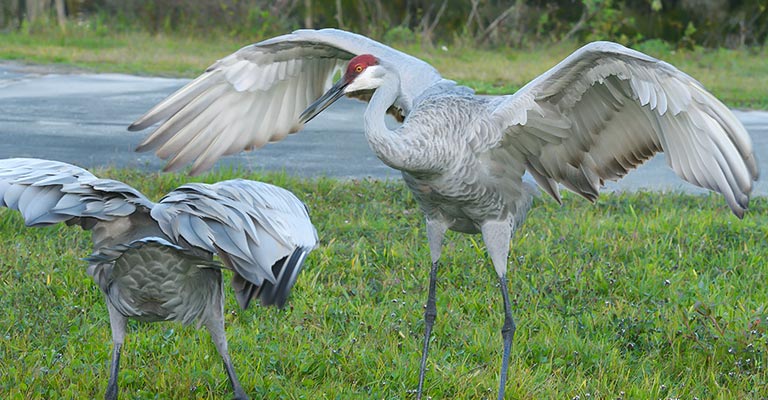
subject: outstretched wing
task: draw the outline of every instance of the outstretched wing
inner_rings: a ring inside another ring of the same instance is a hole
[[[108,221],[133,214],[138,207],[151,208],[153,203],[133,188],[121,182],[107,179],[99,179],[84,169],[65,163],[39,159],[16,158],[0,160],[0,206],[20,211],[27,226],[43,226],[80,218]],[[91,227],[83,224],[84,229]]]
[[[641,53],[611,42],[594,42],[583,47],[513,95],[504,97],[495,102],[492,117],[500,133],[489,141],[492,145],[491,154],[500,160],[510,156],[525,162],[528,170],[542,188],[559,201],[558,183],[591,200],[597,199],[599,187],[607,180],[617,180],[658,152],[664,151],[669,164],[680,177],[696,185],[722,193],[734,214],[741,217],[747,207],[753,183],[759,175],[750,136],[729,109],[703,88],[700,83],[671,65]]]
[[[151,215],[159,224],[164,233],[174,240],[217,253],[228,267],[236,272],[234,284],[241,306],[246,307],[251,297],[263,294],[258,289],[264,285],[281,286],[281,279],[288,279],[291,285],[283,285],[289,291],[306,254],[317,245],[317,235],[303,204],[290,192],[269,184],[244,180],[232,180],[211,184],[194,183],[182,186],[167,195],[153,208]],[[261,297],[265,305],[275,302],[282,305],[278,299]],[[303,254],[291,264],[292,256],[298,251]],[[284,267],[296,272],[285,275]],[[277,296],[281,293],[273,293],[269,296]]]
[[[270,141],[278,141],[303,127],[298,118],[303,110],[331,87],[333,75],[349,60],[358,54],[372,54],[403,70],[401,84],[402,98],[398,100],[402,109],[409,109],[414,98],[431,83],[441,78],[434,68],[422,61],[363,36],[335,29],[301,30],[247,46],[213,64],[200,76],[158,104],[130,126],[128,130],[141,130],[162,121],[161,125],[140,144],[137,151],[155,150],[159,158],[170,159],[165,170],[176,170],[194,161],[191,173],[196,174],[208,169],[222,156],[260,147]]]

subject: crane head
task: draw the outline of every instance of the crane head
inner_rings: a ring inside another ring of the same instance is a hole
[[[362,54],[351,59],[348,64],[344,75],[324,94],[304,110],[300,117],[300,122],[305,123],[309,121],[344,95],[359,91],[376,89],[380,85],[383,74],[379,73],[379,59],[370,54]]]

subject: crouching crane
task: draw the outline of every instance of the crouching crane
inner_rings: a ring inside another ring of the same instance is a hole
[[[193,183],[180,186],[155,204],[133,188],[119,181],[98,178],[84,169],[56,161],[17,158],[0,160],[0,206],[20,211],[27,226],[44,226],[62,222],[92,231],[93,251],[87,271],[104,293],[109,314],[114,347],[105,399],[117,399],[119,362],[128,318],[151,322],[172,320],[206,327],[222,359],[236,399],[248,398],[239,382],[229,356],[223,318],[224,293],[221,268],[233,270],[232,286],[239,304],[244,310],[256,297],[265,305],[283,306],[308,254],[317,244],[317,235],[304,204],[288,191],[269,184],[240,179],[224,181],[213,184]],[[223,265],[212,258],[218,255]]]
[[[735,216],[743,217],[758,170],[749,135],[733,114],[695,79],[662,61],[612,42],[589,43],[512,95],[493,97],[476,97],[471,89],[442,78],[430,64],[360,35],[332,29],[298,31],[247,46],[213,64],[206,72],[155,106],[128,128],[142,130],[158,122],[162,123],[139,146],[138,150],[155,150],[158,156],[169,160],[167,169],[177,169],[192,162],[192,174],[209,168],[221,156],[259,147],[296,131],[344,94],[368,100],[364,131],[370,147],[384,163],[400,171],[426,217],[426,231],[432,260],[417,397],[422,396],[430,334],[436,317],[435,296],[438,266],[443,238],[448,229],[465,233],[481,233],[499,281],[504,305],[503,350],[498,398],[503,399],[514,326],[507,284],[507,261],[511,236],[524,220],[536,188],[522,179],[527,170],[542,189],[560,203],[559,184],[594,202],[605,180],[617,180],[659,152],[666,152],[667,162],[682,179],[722,194]],[[404,122],[393,130],[384,123],[388,111]],[[331,86],[334,72],[342,68],[342,77]]]

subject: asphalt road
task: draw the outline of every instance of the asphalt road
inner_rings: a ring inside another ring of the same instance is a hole
[[[126,127],[156,103],[184,84],[187,80],[108,74],[65,73],[10,63],[0,64],[0,158],[15,157],[34,157],[64,161],[88,168],[96,166],[135,167],[150,170],[162,169],[163,162],[150,153],[135,153],[133,149],[149,131],[127,132]],[[304,130],[278,143],[270,144],[254,152],[227,157],[217,165],[240,165],[251,170],[284,170],[290,174],[309,177],[324,176],[343,178],[399,178],[399,173],[381,163],[369,149],[362,131],[362,121],[365,104],[354,100],[342,99],[308,124]],[[661,154],[617,183],[609,183],[606,190],[681,190],[691,192],[701,191],[678,178],[667,166]],[[734,111],[752,136],[761,170],[768,169],[768,112],[750,111]],[[768,193],[768,182],[763,178],[758,181],[755,194],[763,196]]]

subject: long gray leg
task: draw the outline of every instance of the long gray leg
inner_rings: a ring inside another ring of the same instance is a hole
[[[509,244],[512,232],[511,224],[507,221],[495,221],[484,224],[481,229],[488,253],[491,258],[494,268],[497,273],[501,288],[504,305],[505,320],[502,328],[503,348],[503,353],[498,400],[503,400],[507,376],[511,347],[516,327],[511,314],[511,307],[509,299],[508,288],[506,276],[507,268],[507,261],[509,250]]]
[[[107,299],[106,301],[110,319],[110,324],[112,332],[113,348],[108,385],[105,394],[105,400],[116,400],[118,396],[118,387],[117,383],[118,377],[121,348],[124,342],[127,318],[118,312]]]
[[[506,276],[499,278],[504,304],[504,308],[505,318],[502,330],[502,334],[504,346],[499,389],[498,400],[503,400],[509,362],[511,348],[516,328],[511,312],[511,308],[509,299],[507,281]]]
[[[425,324],[425,333],[420,368],[419,381],[417,393],[417,399],[421,399],[422,395],[429,344],[431,333],[436,317],[436,298],[435,294],[436,288],[438,262],[434,262],[431,267],[428,297],[427,303],[424,316]]]
[[[205,325],[208,330],[214,344],[223,361],[225,369],[233,389],[235,400],[241,400],[249,399],[247,395],[243,389],[237,377],[228,352],[228,345],[224,328],[223,309],[220,307],[212,306],[215,310],[212,312],[213,316],[206,321]]]
[[[425,324],[425,332],[420,369],[419,380],[417,392],[417,399],[421,399],[422,395],[430,337],[433,326],[436,319],[436,289],[438,262],[441,252],[443,238],[447,229],[447,225],[441,222],[427,220],[427,234],[430,250],[432,262],[430,273],[430,278],[427,303],[424,316]]]

